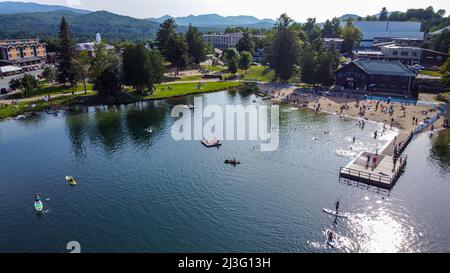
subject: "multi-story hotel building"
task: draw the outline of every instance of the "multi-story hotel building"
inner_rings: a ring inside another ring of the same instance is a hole
[[[26,39],[4,40],[0,40],[0,65],[8,65],[29,66],[39,64],[44,62],[46,58],[47,54],[46,49],[46,44],[39,41],[39,39],[34,38],[32,39]]]
[[[224,49],[232,47],[235,47],[236,45],[243,36],[243,32],[240,32],[236,33],[214,34],[203,34],[203,39],[205,43],[207,43],[212,44],[215,48]],[[253,37],[260,38],[258,39],[263,39],[265,35],[250,35]]]

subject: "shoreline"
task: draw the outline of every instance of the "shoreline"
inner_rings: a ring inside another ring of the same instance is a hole
[[[5,121],[10,119],[14,119],[19,116],[35,112],[42,112],[49,108],[77,106],[86,106],[84,107],[107,105],[125,105],[140,102],[151,101],[155,101],[175,98],[179,98],[187,96],[225,91],[238,91],[242,89],[245,85],[245,83],[242,83],[237,86],[231,87],[225,89],[209,90],[197,92],[195,91],[182,94],[163,96],[165,97],[156,97],[154,98],[142,96],[137,96],[133,94],[126,92],[118,95],[118,97],[114,97],[114,102],[108,104],[108,97],[103,98],[99,99],[96,95],[91,95],[87,97],[93,99],[91,100],[100,99],[96,102],[94,101],[86,102],[87,101],[79,102],[71,101],[68,103],[57,103],[51,104],[52,100],[50,100],[48,105],[39,107],[38,109],[28,109],[22,112],[16,113],[16,115],[12,115],[2,118],[0,116],[0,122]],[[70,94],[56,97],[53,99],[63,98],[78,99],[84,95],[84,91],[82,94],[75,94],[75,96]],[[39,103],[36,98],[36,101],[25,101],[24,103],[31,105]],[[124,100],[123,97],[125,96],[129,96],[129,100]],[[12,104],[5,104],[6,108]],[[122,96],[122,100],[117,98]],[[115,101],[118,99],[119,101]]]

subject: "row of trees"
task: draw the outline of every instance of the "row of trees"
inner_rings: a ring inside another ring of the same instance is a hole
[[[296,23],[290,18],[286,14],[282,14],[277,20],[274,29],[267,37],[265,50],[268,63],[275,73],[275,80],[285,82],[297,75],[301,78],[302,82],[313,84],[321,84],[330,85],[334,80],[334,76],[339,64],[339,55],[334,47],[325,47],[321,38],[325,35],[329,37],[335,37],[340,35],[344,40],[343,48],[344,52],[351,53],[355,45],[357,45],[362,37],[360,31],[354,27],[351,20],[341,29],[336,19],[327,22],[322,31],[314,18],[309,18],[306,23],[302,24]]]
[[[206,51],[207,49],[202,36],[198,29],[190,25],[186,34],[176,33],[177,25],[174,20],[170,18],[164,21],[161,25],[157,33],[156,44],[159,49],[166,60],[172,63],[176,68],[176,72],[178,75],[179,70],[183,69],[190,64],[198,64],[206,59]]]
[[[357,20],[372,21],[417,21],[422,23],[422,30],[427,32],[439,29],[448,26],[450,23],[449,17],[445,17],[446,10],[442,9],[435,11],[432,6],[430,6],[424,9],[423,8],[415,9],[409,9],[405,12],[396,11],[394,12],[388,12],[387,8],[383,7],[378,15],[367,16],[363,18],[361,17]]]
[[[107,96],[114,95],[121,92],[123,84],[132,86],[139,92],[154,90],[154,85],[160,83],[164,77],[164,71],[163,58],[160,52],[154,49],[150,50],[142,44],[126,45],[123,51],[123,55],[121,58],[115,51],[107,50],[104,43],[96,44],[94,52],[91,57],[87,51],[82,51],[79,55],[75,55],[73,48],[73,42],[70,29],[64,17],[61,21],[58,46],[58,57],[59,63],[57,71],[57,79],[60,83],[75,86],[81,81],[83,84],[85,92],[87,92],[87,79],[93,84],[93,89],[101,96]],[[46,69],[45,73],[51,73],[51,71]],[[47,75],[47,79],[52,78]]]

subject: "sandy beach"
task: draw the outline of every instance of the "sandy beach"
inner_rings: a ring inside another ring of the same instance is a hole
[[[385,124],[386,128],[395,127],[400,130],[399,135],[387,146],[381,153],[393,155],[394,145],[404,141],[417,126],[427,118],[430,118],[437,114],[437,106],[423,105],[402,104],[397,102],[391,102],[372,100],[358,100],[355,98],[349,98],[334,96],[322,96],[309,93],[297,93],[294,88],[274,88],[272,86],[264,88],[265,93],[270,93],[274,101],[287,103],[310,108],[314,110],[343,116],[373,121]],[[444,119],[442,117],[434,123],[434,129],[442,129]]]

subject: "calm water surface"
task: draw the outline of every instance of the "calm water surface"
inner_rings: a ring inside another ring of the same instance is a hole
[[[280,148],[274,152],[261,152],[257,141],[226,141],[220,149],[207,149],[197,141],[174,141],[169,131],[176,119],[169,117],[172,105],[193,103],[193,97],[115,107],[91,107],[77,113],[60,113],[58,117],[45,114],[36,119],[23,121],[9,120],[0,123],[0,252],[67,252],[66,245],[69,241],[79,241],[83,252],[379,252],[450,252],[450,146],[450,134],[446,130],[430,138],[428,134],[419,135],[405,151],[409,156],[407,170],[389,195],[338,182],[339,167],[347,164],[359,151],[380,149],[395,132],[390,132],[377,141],[371,135],[381,125],[369,123],[364,130],[358,129],[354,120],[286,107],[280,107]],[[202,95],[206,104],[251,104],[255,96],[231,92]],[[352,216],[333,225],[333,219],[321,212],[322,208],[331,208],[339,197],[343,209]],[[339,241],[334,250],[326,246],[324,233],[328,228],[337,231]],[[41,193],[46,211],[43,215],[37,217],[33,205],[34,192]],[[244,164],[234,167],[223,164],[224,158],[238,158]],[[80,184],[72,188],[64,180],[65,175],[74,175]],[[357,136],[356,145],[351,143],[352,136]],[[153,134],[144,130],[153,127]]]

